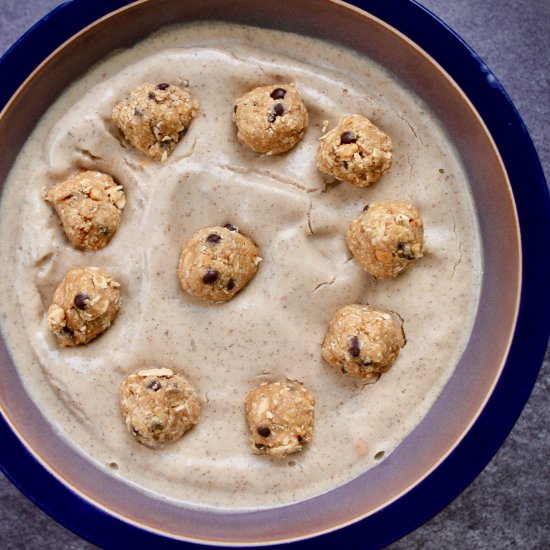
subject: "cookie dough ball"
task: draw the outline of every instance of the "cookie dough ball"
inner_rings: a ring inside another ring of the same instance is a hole
[[[199,109],[199,105],[188,93],[177,86],[162,83],[155,86],[151,84],[145,84],[131,91],[129,95],[114,107],[112,114],[112,119],[130,143],[141,152],[155,160],[164,162],[173,151],[176,145],[186,131]]]
[[[385,372],[393,365],[405,343],[405,338],[401,319],[397,314],[385,311],[366,305],[348,305],[338,311],[330,323],[322,348],[323,358],[330,364],[346,375],[365,379],[377,378],[381,373]]]
[[[239,140],[255,152],[273,155],[286,152],[293,148],[302,138],[308,123],[308,115],[299,93],[291,84],[280,84],[255,88],[236,101],[233,118],[238,130],[237,136]]]
[[[392,161],[392,143],[389,137],[372,123],[369,119],[361,115],[355,114],[345,116],[339,123],[337,127],[330,131],[321,138],[317,154],[317,166],[320,171],[339,179],[360,187],[366,187],[375,182],[386,172],[390,169]]]
[[[118,228],[126,201],[122,186],[116,184],[112,177],[100,172],[88,170],[81,170],[76,174],[53,187],[44,195],[44,199],[52,205],[60,220],[66,236],[75,246],[87,250],[99,250],[107,245]]]
[[[228,224],[223,227],[218,226],[202,229],[190,238],[182,250],[177,271],[182,288],[190,294],[198,298],[215,302],[224,302],[230,300],[238,292],[255,276],[259,262],[263,259],[258,256],[258,249],[250,239],[240,234],[235,226]]]
[[[122,410],[128,430],[140,444],[153,448],[176,441],[197,423],[200,415],[201,408],[199,400],[191,386],[183,376],[167,368],[152,368],[129,374],[123,381],[120,388],[120,398]]]
[[[245,404],[247,421],[251,432],[252,447],[255,453],[262,454],[267,454],[277,457],[284,457],[292,453],[300,451],[311,441],[313,435],[314,413],[315,398],[301,383],[289,381],[287,382],[267,383],[256,387],[247,394]]]
[[[401,200],[388,200],[369,204],[365,209],[349,226],[346,233],[346,240],[351,251],[363,269],[379,279],[394,277],[405,270],[423,255],[423,222],[417,209],[409,201]]]
[[[70,270],[55,291],[52,302],[48,311],[48,327],[56,336],[61,346],[74,346],[87,343],[107,330],[117,315],[120,305],[120,284],[113,280],[108,272],[96,267],[77,267]]]

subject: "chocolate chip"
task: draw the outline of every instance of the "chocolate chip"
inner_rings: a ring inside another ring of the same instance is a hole
[[[305,440],[304,439],[301,435],[297,435],[297,439],[299,443],[301,443]]]
[[[345,170],[346,169],[347,171],[348,167],[348,161],[345,161],[345,159],[342,163],[342,164]]]
[[[257,449],[262,449],[266,446],[265,445],[258,443],[256,443],[255,446]]]
[[[237,227],[234,225],[230,223],[228,223],[224,225],[224,228],[228,229],[230,231],[237,231]]]
[[[340,144],[349,144],[354,143],[358,140],[357,139],[356,135],[352,132],[351,131],[347,131],[343,133],[342,132],[340,140],[341,138]]]
[[[206,284],[212,284],[217,281],[219,276],[219,272],[218,271],[214,269],[209,269],[203,277],[203,282]]]
[[[169,88],[170,84],[166,83],[161,83],[157,85],[157,89],[163,91]]]
[[[143,115],[143,113],[139,108],[135,108],[134,111],[134,115],[140,117],[144,116]]]
[[[156,392],[157,391],[161,388],[161,385],[159,381],[157,380],[153,380],[146,386],[150,389]]]
[[[276,88],[271,92],[270,97],[275,100],[281,99],[285,99],[284,98],[286,94],[286,90],[282,88]]]
[[[152,100],[156,101],[156,96],[154,92],[150,92],[148,96],[149,99]]]
[[[357,336],[351,336],[349,340],[349,346],[348,351],[352,357],[358,357],[360,354],[360,345],[359,340]]]
[[[274,105],[272,112],[269,116],[268,119],[270,123],[273,123],[277,117],[279,117],[283,115],[285,111],[284,107],[282,103],[278,103]]]
[[[235,105],[234,108],[234,113],[238,112],[237,111],[237,105]]]
[[[217,234],[213,233],[209,235],[208,236],[206,240],[208,243],[212,243],[214,244],[220,242],[221,238],[221,236]]]
[[[363,207],[363,212],[367,211],[370,205],[371,204],[366,204],[364,208]]]
[[[271,430],[267,427],[266,427],[261,426],[257,428],[257,432],[260,436],[264,437],[268,437],[271,433]]]
[[[276,116],[281,116],[283,115],[285,111],[284,107],[282,103],[278,103],[273,107],[273,111]]]
[[[235,283],[233,279],[229,279],[229,280],[226,285],[226,289],[229,291],[230,291],[235,288]]]
[[[87,294],[83,293],[79,293],[75,296],[74,300],[74,304],[79,310],[83,310],[87,309],[88,305],[89,297]]]
[[[73,336],[74,334],[74,333],[69,327],[65,326],[64,326],[61,331],[61,333],[63,336],[68,338]]]

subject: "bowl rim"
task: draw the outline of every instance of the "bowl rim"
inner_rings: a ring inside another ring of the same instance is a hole
[[[355,524],[317,538],[294,543],[305,548],[331,542],[354,544],[359,534],[369,533],[369,548],[385,545],[415,529],[454,499],[481,471],[497,451],[512,428],[530,394],[542,362],[550,332],[550,288],[537,260],[539,251],[550,231],[550,198],[542,168],[533,144],[519,115],[504,89],[482,60],[456,33],[429,11],[414,0],[379,2],[372,0],[351,0],[349,4],[365,11],[402,33],[435,60],[451,77],[474,106],[490,133],[504,164],[512,189],[521,230],[522,274],[520,308],[512,342],[502,374],[482,412],[460,443],[430,475],[396,501]],[[107,548],[121,543],[154,544],[169,547],[187,544],[124,522],[90,503],[64,485],[41,464],[15,434],[6,419],[0,416],[0,436],[5,443],[0,458],[0,468],[25,495],[57,521],[84,538]],[[101,3],[69,0],[53,10],[27,31],[0,59],[0,73],[10,77],[0,91],[0,109],[4,107],[29,74],[50,54],[73,35],[103,16],[131,4],[135,0],[105,0]]]

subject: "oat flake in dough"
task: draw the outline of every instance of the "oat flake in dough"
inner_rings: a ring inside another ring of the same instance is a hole
[[[465,175],[451,144],[425,105],[375,64],[335,46],[290,34],[223,24],[200,24],[166,29],[146,41],[101,63],[67,91],[45,116],[21,154],[4,193],[0,221],[0,308],[8,320],[1,326],[30,394],[61,434],[108,473],[111,461],[119,465],[116,475],[178,502],[223,508],[250,509],[283,505],[327,491],[372,468],[377,451],[391,452],[427,413],[455,366],[467,341],[478,300],[480,267],[476,220]],[[88,255],[68,244],[52,209],[41,199],[41,191],[82,167],[110,173],[124,188],[127,200],[123,222],[108,247],[93,253],[94,265],[107,266],[121,284],[123,305],[115,324],[98,339],[84,346],[60,350],[47,328],[46,311],[58,282],[71,266],[88,264]],[[125,375],[153,364],[182,371],[204,405],[200,423],[162,453],[137,445],[128,436],[118,405],[118,388]],[[343,376],[323,362],[320,348],[330,319],[343,305],[368,302],[404,317],[408,341],[393,367],[371,386]],[[411,200],[423,214],[426,245],[423,260],[398,278],[376,283],[349,257],[344,230],[367,202],[387,199]],[[208,304],[181,291],[175,269],[183,242],[200,229],[229,222],[254,239],[264,260],[254,279],[227,304]],[[316,398],[315,437],[305,452],[292,455],[292,465],[250,452],[243,405],[246,392],[259,383],[286,379],[301,380]],[[110,116],[113,106],[142,82],[169,82],[182,86],[202,107],[166,163],[158,163],[122,143]],[[345,184],[327,186],[314,161],[325,120],[331,128],[348,112],[361,112],[391,136],[394,152],[392,169],[368,190]],[[281,82],[295,83],[311,119],[303,139],[285,155],[266,157],[247,150],[237,140],[232,116],[235,99],[257,86]],[[21,224],[22,214],[33,222]]]

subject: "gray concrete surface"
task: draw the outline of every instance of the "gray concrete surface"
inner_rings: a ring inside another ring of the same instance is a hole
[[[529,401],[513,431],[495,458],[467,490],[437,516],[409,535],[390,546],[391,550],[426,549],[550,549],[550,492],[549,473],[550,441],[548,425],[550,405],[550,354],[547,353],[543,368]],[[424,0],[423,4],[446,22],[477,51],[504,85],[522,116],[536,145],[548,178],[550,171],[549,123],[550,119],[550,0]],[[81,550],[95,548],[53,521],[16,490],[4,477],[0,476],[0,550],[31,549],[58,549]],[[0,54],[35,21],[61,1],[55,0],[0,0]]]

